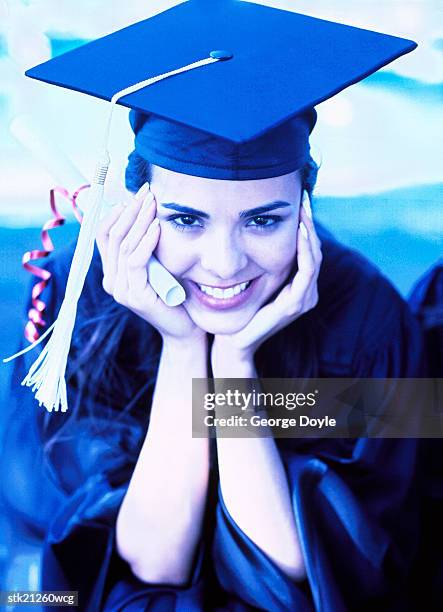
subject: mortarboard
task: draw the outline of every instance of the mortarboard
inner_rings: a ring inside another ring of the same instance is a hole
[[[37,398],[49,410],[67,409],[64,375],[78,301],[92,257],[94,241],[101,210],[103,187],[109,163],[106,144],[113,105],[118,103],[130,108],[130,122],[135,134],[135,149],[151,163],[178,172],[209,178],[232,180],[250,180],[282,175],[300,168],[309,157],[309,135],[316,121],[315,106],[416,47],[413,41],[238,0],[190,0],[164,12],[85,45],[28,70],[27,76],[112,102],[103,152],[94,178],[69,276],[65,298],[56,321],[39,340],[52,331],[52,335],[22,384],[33,385]]]
[[[267,178],[292,171],[304,164],[308,150],[308,137],[315,121],[312,111],[313,107],[416,47],[412,41],[239,0],[190,0],[160,14],[125,28],[30,69],[26,74],[33,78],[108,100],[118,91],[153,76],[164,74],[207,57],[213,51],[224,50],[229,59],[168,78],[152,87],[146,87],[120,99],[119,103],[132,109],[131,123],[136,134],[136,149],[151,162],[171,170],[210,178],[241,179]]]

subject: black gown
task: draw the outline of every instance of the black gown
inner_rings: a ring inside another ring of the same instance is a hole
[[[128,565],[118,556],[115,546],[115,520],[138,455],[127,446],[117,465],[110,460],[105,446],[96,448],[86,432],[63,444],[63,438],[52,458],[64,500],[56,499],[45,539],[41,574],[42,590],[79,590],[80,610],[135,610],[192,612],[214,610],[320,611],[327,612],[376,610],[414,610],[408,591],[411,570],[419,545],[419,508],[417,494],[417,441],[412,439],[309,439],[278,442],[292,494],[293,506],[306,565],[307,579],[298,583],[289,578],[244,534],[229,514],[219,488],[215,447],[212,443],[211,476],[204,527],[189,583],[181,587],[143,583],[132,574]],[[319,278],[319,304],[276,337],[271,360],[265,346],[258,352],[256,365],[260,376],[316,375],[327,377],[420,377],[426,375],[422,333],[408,306],[379,271],[362,256],[336,242],[326,230],[319,228],[324,258]],[[72,244],[50,258],[48,265],[54,275],[43,296],[49,307],[45,317],[50,323],[61,301],[73,248]],[[91,305],[101,290],[99,257],[97,251],[81,300],[79,315],[94,313]],[[35,353],[16,360],[14,375],[17,386]],[[278,350],[278,342],[291,338],[291,351]],[[31,391],[16,386],[15,393],[20,402]],[[61,425],[65,415],[53,414],[48,417]],[[137,438],[142,441],[146,430],[141,427]],[[45,411],[34,402],[37,414]],[[70,411],[75,402],[71,389]]]

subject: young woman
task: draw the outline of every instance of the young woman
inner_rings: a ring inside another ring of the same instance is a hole
[[[356,610],[382,602],[391,609],[406,604],[406,578],[416,549],[417,519],[414,503],[415,441],[374,439],[304,440],[275,440],[271,438],[192,438],[191,384],[194,377],[305,377],[414,377],[422,372],[421,335],[405,304],[389,284],[364,258],[338,244],[322,227],[315,228],[308,205],[301,205],[303,189],[311,195],[316,169],[311,160],[302,170],[278,177],[252,181],[220,181],[181,174],[149,165],[135,153],[131,155],[126,178],[130,191],[142,190],[125,206],[116,206],[101,223],[96,252],[82,299],[70,373],[72,415],[51,440],[53,456],[72,448],[83,465],[82,480],[58,459],[57,475],[71,496],[52,525],[47,537],[42,573],[44,589],[78,590],[82,605],[95,609],[147,609],[155,604],[162,609],[248,609],[283,610],[346,606]],[[152,292],[146,279],[146,265],[152,251],[185,287],[189,297],[182,306],[170,309]],[[72,253],[72,246],[52,259],[53,276],[63,286]],[[201,287],[240,290],[244,283],[251,283],[229,298],[206,294]],[[54,290],[48,305],[56,311],[59,298]],[[79,447],[79,438],[87,434],[89,442]]]
[[[313,91],[308,109],[278,124],[269,116],[267,133],[241,140],[241,103],[231,115],[237,129],[235,146],[220,133],[231,129],[217,113],[216,95],[210,113],[202,102],[187,123],[177,118],[196,81],[201,99],[231,73],[202,69],[207,89],[193,76],[176,78],[181,96],[174,121],[138,110],[130,113],[137,144],[126,171],[127,189],[135,195],[124,205],[115,206],[100,223],[95,254],[80,301],[67,374],[70,415],[52,414],[42,425],[47,450],[61,487],[68,495],[49,526],[41,569],[43,590],[78,590],[81,610],[337,610],[408,609],[408,575],[417,548],[418,518],[415,494],[416,444],[415,440],[353,439],[193,438],[192,433],[192,378],[331,377],[414,377],[423,374],[422,336],[405,303],[379,271],[358,254],[337,243],[325,229],[314,224],[310,205],[317,169],[309,154],[308,136],[315,123]],[[234,49],[233,71],[249,53],[251,40],[243,41],[245,31],[258,48],[252,83],[278,100],[272,112],[284,102],[282,94],[264,86],[275,77],[281,87],[291,81],[288,56],[298,62],[299,51],[287,51],[288,22],[300,31],[311,49],[324,44],[325,26],[335,42],[336,66],[313,59],[306,92],[320,64],[318,79],[324,84],[334,70],[346,72],[323,99],[404,52],[385,51],[357,69],[343,67],[352,41],[353,54],[376,53],[377,41],[359,46],[356,37],[374,33],[343,33],[341,27],[247,3],[217,3],[209,23],[202,2],[189,2],[153,24],[151,34],[160,45],[161,22],[167,24],[168,37],[178,48],[185,29],[184,54],[189,40],[214,39],[226,25],[226,10],[235,25],[225,42]],[[153,252],[186,290],[186,302],[174,308],[166,306],[148,283],[147,264]],[[58,312],[73,252],[73,244],[50,259],[51,282],[43,294],[48,322]],[[264,30],[270,33],[265,45],[285,63],[281,79],[271,70],[263,76]],[[164,88],[164,110],[175,100],[173,79]],[[246,115],[254,112],[250,88],[240,94],[246,98]],[[74,79],[76,56],[70,56],[65,71]],[[198,123],[208,120],[214,131],[198,130]],[[160,74],[167,68],[158,66],[149,73]],[[35,77],[58,83],[54,75],[39,77]],[[170,32],[175,23],[178,42]],[[72,87],[89,91],[77,82]],[[81,52],[78,66],[86,63]]]

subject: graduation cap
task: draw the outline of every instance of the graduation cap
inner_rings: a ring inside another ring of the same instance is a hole
[[[131,123],[136,135],[136,149],[151,162],[174,171],[206,177],[236,180],[262,178],[284,174],[302,166],[307,157],[309,132],[315,121],[313,107],[416,47],[412,41],[238,0],[191,0],[173,8],[55,58],[27,71],[29,77],[108,100],[121,90],[155,76],[162,75],[211,56],[224,60],[171,76],[120,98],[119,103],[132,109]]]
[[[316,120],[315,106],[416,47],[413,41],[239,0],[190,0],[162,13],[87,44],[28,70],[29,77],[111,101],[104,148],[94,178],[69,276],[65,298],[56,322],[40,339],[52,330],[52,335],[22,384],[33,385],[37,398],[49,410],[67,409],[64,375],[78,301],[92,257],[95,235],[100,215],[103,187],[109,163],[107,144],[112,109],[117,102],[130,108],[130,122],[135,134],[135,149],[150,163],[178,172],[208,178],[235,180],[259,179],[282,175],[301,168],[309,156],[309,137]]]

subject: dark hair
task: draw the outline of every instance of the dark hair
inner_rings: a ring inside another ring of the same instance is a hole
[[[102,288],[103,273],[99,254],[96,249],[81,298],[69,357],[67,374],[69,412],[62,415],[45,413],[40,417],[39,424],[49,470],[60,486],[69,492],[78,485],[78,480],[98,473],[114,473],[126,465],[136,462],[148,424],[149,410],[156,379],[161,345],[161,335],[149,324],[124,307],[116,303]],[[256,355],[256,365],[259,376],[278,377],[310,376],[315,374],[315,349],[305,325],[300,325],[296,322],[273,336],[261,346]],[[126,173],[126,187],[134,193],[152,177],[152,167],[134,151],[129,155]],[[311,196],[315,185],[318,167],[311,157],[301,171],[302,185]],[[74,442],[75,454],[71,461],[79,467],[74,469],[66,457],[66,442]],[[303,358],[296,352],[303,342]]]

